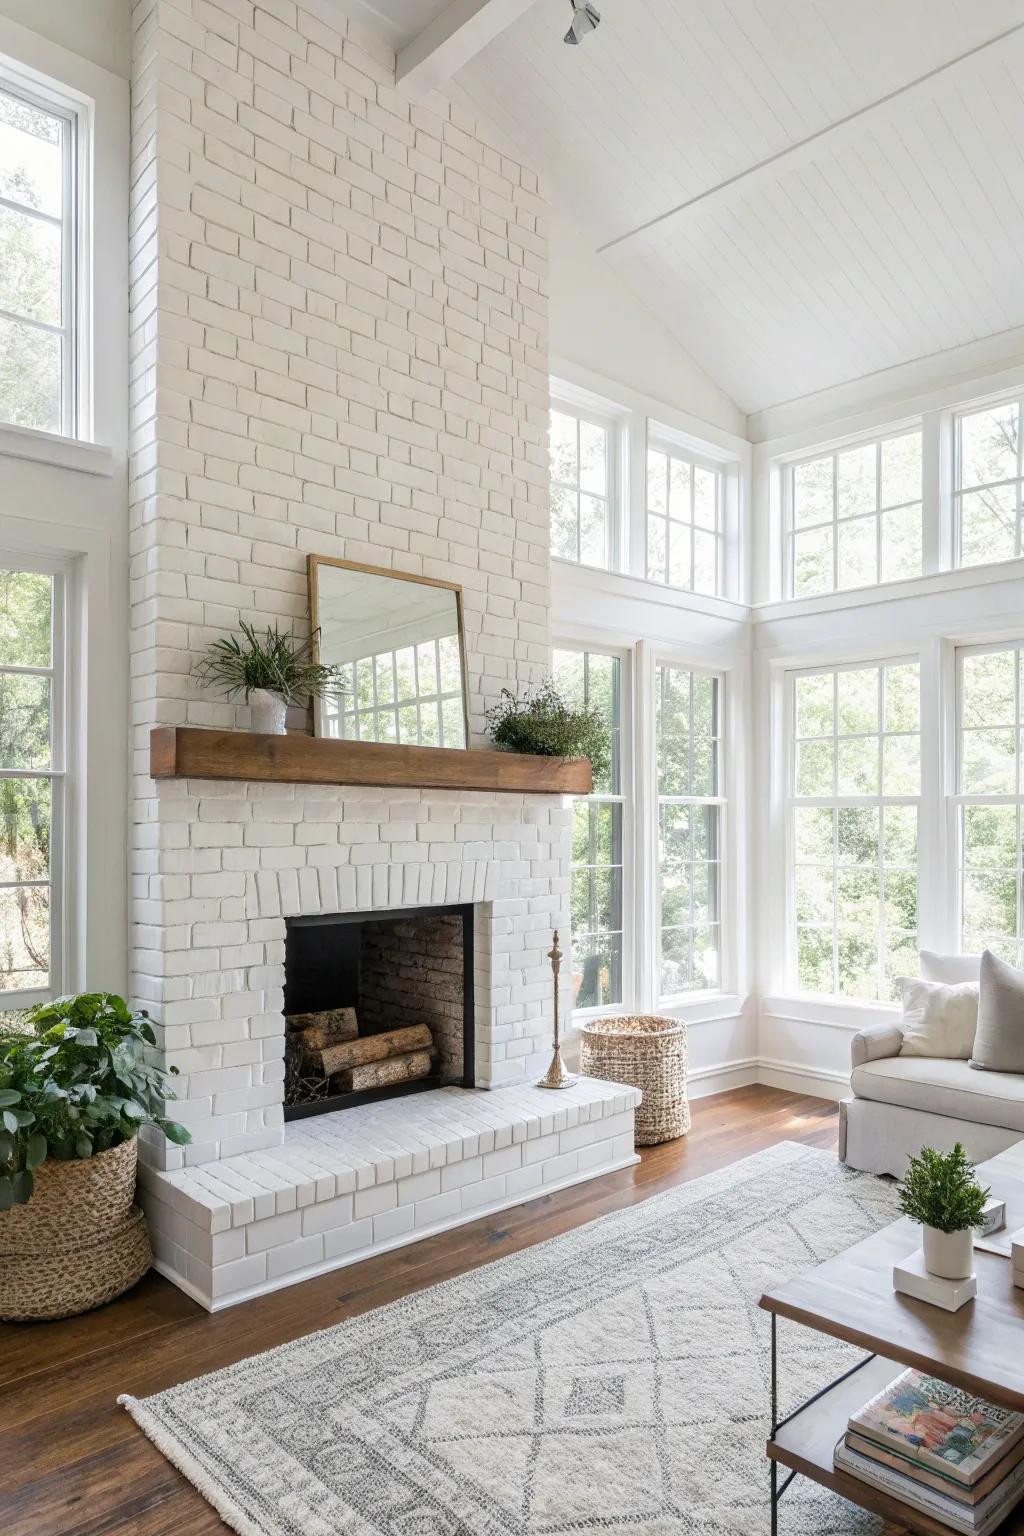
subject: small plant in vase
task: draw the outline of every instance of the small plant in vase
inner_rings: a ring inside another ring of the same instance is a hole
[[[593,705],[573,706],[563,698],[553,681],[549,679],[520,697],[507,688],[502,690],[498,702],[487,711],[486,720],[489,735],[497,747],[507,751],[541,756],[590,758],[596,779],[607,773],[610,762],[610,736],[607,724],[599,710]]]
[[[312,699],[345,692],[339,667],[322,665],[315,658],[316,633],[303,640],[272,625],[260,636],[253,625],[242,621],[239,635],[225,636],[213,642],[193,673],[201,686],[221,688],[230,701],[241,697],[252,708],[254,731],[280,735],[285,734],[287,707],[292,704],[306,704]]]
[[[974,1169],[961,1143],[957,1142],[946,1154],[925,1147],[918,1156],[910,1158],[905,1178],[899,1188],[899,1203],[903,1213],[922,1226],[924,1263],[930,1274],[953,1280],[966,1279],[972,1275],[974,1230],[982,1225],[984,1208],[990,1192],[978,1183]]]

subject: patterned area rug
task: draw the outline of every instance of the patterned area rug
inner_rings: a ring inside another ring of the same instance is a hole
[[[830,1154],[787,1142],[716,1173],[368,1314],[147,1399],[122,1399],[142,1429],[242,1536],[558,1536],[562,1533],[629,1531],[637,1536],[762,1536],[768,1529],[767,1421],[770,1321],[756,1306],[762,1290],[829,1257],[895,1218],[892,1185],[843,1169]],[[782,1409],[820,1387],[856,1358],[855,1351],[795,1325],[779,1324]],[[803,1478],[787,1491],[779,1522],[784,1536],[876,1533],[880,1524]]]

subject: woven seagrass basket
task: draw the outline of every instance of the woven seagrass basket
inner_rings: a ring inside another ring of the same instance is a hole
[[[680,1020],[656,1016],[624,1016],[595,1020],[581,1025],[581,1071],[588,1076],[635,1086],[641,1090],[644,1098],[636,1114],[636,1144],[653,1145],[687,1134],[691,1126],[687,1093],[687,1028]]]
[[[152,1253],[142,1211],[134,1203],[137,1162],[137,1138],[91,1157],[67,1161],[49,1159],[36,1171],[34,1192],[29,1202],[0,1215],[0,1320],[13,1321],[56,1319],[86,1312],[114,1298],[138,1282],[152,1265]]]

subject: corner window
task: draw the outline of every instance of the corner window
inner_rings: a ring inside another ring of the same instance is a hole
[[[792,596],[801,597],[870,586],[921,575],[922,568],[922,432],[919,428],[788,465],[784,471],[788,584]]]
[[[791,958],[797,991],[876,1001],[892,1001],[897,976],[917,973],[917,846],[920,781],[919,664],[895,661],[877,665],[841,667],[791,674],[792,743],[790,813],[790,897],[795,922]]]
[[[622,779],[622,663],[618,657],[591,651],[556,649],[553,656],[553,674],[557,687],[571,703],[597,706],[607,721],[611,737],[611,765],[606,774],[595,777],[593,794],[573,801],[571,888],[571,963],[573,1007],[579,1009],[612,1006],[623,1003],[623,893],[625,800]]]
[[[25,94],[0,77],[0,422],[74,436],[76,430],[75,241],[75,116]]]
[[[64,580],[59,576],[36,570],[0,569],[0,1006],[19,1007],[50,997],[62,990],[61,927],[64,868]]]
[[[612,498],[614,430],[610,425],[558,405],[551,410],[549,429],[551,534],[551,555],[579,564],[608,569],[612,564],[613,533]]]
[[[722,786],[722,679],[669,664],[659,664],[656,669],[656,736],[658,809],[659,995],[663,1001],[693,990],[717,988],[721,985]]]
[[[1017,400],[956,415],[954,426],[954,514],[959,566],[969,566],[1014,558],[1024,553],[1021,522],[1022,478],[1021,447],[1021,402]]]
[[[650,445],[647,454],[646,573],[649,580],[708,595],[719,595],[722,586],[723,500],[723,476],[720,469],[666,447]]]

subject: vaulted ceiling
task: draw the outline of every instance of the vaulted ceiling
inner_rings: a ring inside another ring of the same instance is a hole
[[[560,42],[571,12],[566,0],[537,0],[456,73],[452,93],[498,129],[542,174],[568,216],[721,387],[748,413],[1024,325],[1024,0],[679,0],[599,0],[602,26],[578,48]],[[399,46],[446,8],[442,0],[373,0]]]

